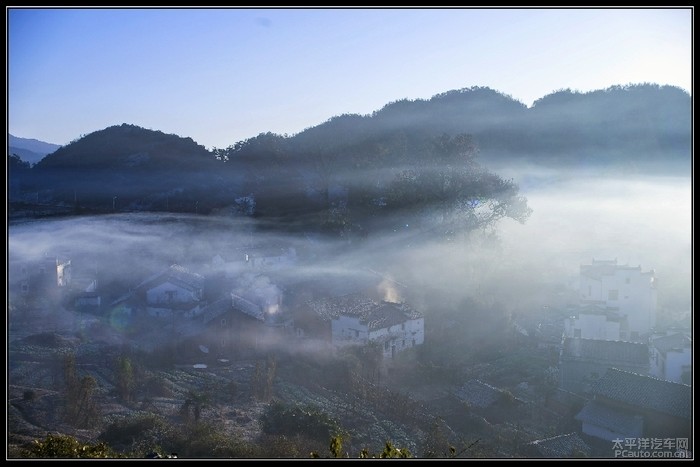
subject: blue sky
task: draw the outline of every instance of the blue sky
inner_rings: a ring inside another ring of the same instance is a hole
[[[147,9],[21,8],[7,7],[7,109],[8,133],[61,145],[108,126],[127,123],[191,138],[208,148],[223,148],[266,131],[291,135],[343,113],[368,114],[398,99],[428,99],[438,93],[474,86],[487,86],[527,104],[557,90],[568,88],[584,92],[619,84],[650,82],[678,86],[692,94],[692,8],[546,9],[473,8],[451,9],[272,9]]]

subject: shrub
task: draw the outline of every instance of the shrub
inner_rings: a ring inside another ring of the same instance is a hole
[[[44,440],[34,440],[30,446],[22,451],[21,457],[26,458],[36,458],[41,459],[64,458],[68,459],[83,458],[112,458],[123,457],[117,453],[104,443],[90,444],[84,444],[71,436],[58,434],[56,435],[49,434]]]
[[[262,415],[260,420],[262,425],[262,429],[264,433],[274,435],[301,435],[314,440],[324,440],[337,435],[341,432],[341,428],[338,422],[325,413],[311,406],[288,406],[274,400],[268,407]]]

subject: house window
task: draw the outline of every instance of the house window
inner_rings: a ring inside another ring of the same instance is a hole
[[[29,289],[28,283],[23,283],[22,282],[21,287],[22,292],[27,293]]]
[[[413,339],[412,340],[412,346],[415,346],[416,344],[415,338]]]
[[[355,337],[358,338],[359,336],[359,331],[357,330],[355,330]]]
[[[384,349],[386,352],[389,348],[389,343],[387,340],[384,345]]]
[[[405,330],[405,323],[402,323],[401,326],[402,331]]]
[[[580,338],[581,336],[581,329],[574,329],[574,335],[575,339],[576,337]]]
[[[618,290],[614,289],[608,291],[608,300],[618,300]]]
[[[226,319],[221,319],[221,325],[222,327],[226,326],[227,322]]]
[[[638,341],[639,339],[639,333],[637,331],[633,331],[632,333],[631,331],[631,340],[634,341]]]
[[[406,342],[404,338],[402,341],[402,347],[405,347],[406,346]]]

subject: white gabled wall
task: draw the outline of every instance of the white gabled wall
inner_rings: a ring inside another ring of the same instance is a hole
[[[627,335],[619,336],[615,339],[628,340],[636,340],[636,336],[642,336],[651,332],[656,324],[657,292],[655,285],[654,271],[642,272],[640,267],[620,266],[613,262],[604,261],[612,270],[607,274],[602,274],[598,277],[590,277],[582,270],[580,275],[579,290],[581,302],[597,302],[606,307],[617,309],[622,316],[626,316],[628,328]],[[584,327],[589,325],[580,324],[583,338]],[[591,265],[595,267],[598,262],[594,261]],[[605,334],[600,331],[598,335]]]
[[[674,349],[664,353],[661,352],[656,348],[652,346],[650,353],[650,375],[657,378],[678,383],[684,383],[683,378],[683,373],[690,370],[692,363],[691,348]]]
[[[366,344],[369,340],[369,332],[367,324],[361,324],[359,318],[352,316],[341,315],[337,318],[334,318],[331,322],[331,333],[332,343],[337,345],[350,344]]]
[[[341,315],[331,321],[331,333],[333,345],[358,344],[366,345],[369,341],[382,343],[383,357],[390,358],[397,353],[424,343],[424,318],[409,319],[403,323],[373,330],[369,330],[367,325],[361,323],[358,317]]]
[[[621,340],[621,333],[620,322],[609,320],[607,316],[602,314],[596,314],[580,313],[578,318],[568,318],[565,322],[565,337],[579,337],[587,339],[608,340]]]

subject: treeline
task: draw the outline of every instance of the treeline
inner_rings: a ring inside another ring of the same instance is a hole
[[[126,124],[118,125],[89,134],[57,150],[29,169],[11,160],[11,210],[32,199],[73,207],[76,213],[138,211],[247,214],[290,228],[312,229],[340,235],[355,234],[362,235],[378,227],[378,220],[398,216],[389,226],[404,223],[406,212],[454,213],[455,206],[459,220],[451,219],[447,225],[430,225],[451,235],[457,222],[470,229],[488,221],[490,214],[523,219],[529,213],[516,185],[483,168],[512,163],[533,163],[566,169],[600,167],[610,170],[689,173],[691,149],[691,98],[683,89],[642,83],[583,93],[563,89],[540,99],[530,108],[510,97],[483,86],[445,92],[427,100],[399,100],[369,115],[341,115],[292,136],[266,133],[210,151],[190,139]],[[476,204],[484,216],[474,216]]]

